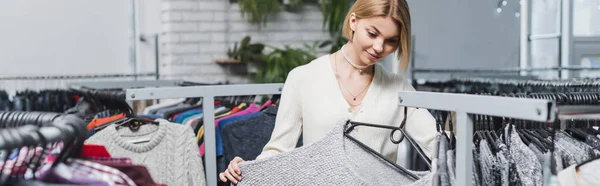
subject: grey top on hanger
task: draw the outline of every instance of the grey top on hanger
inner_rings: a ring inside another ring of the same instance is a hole
[[[587,135],[586,140],[586,142],[585,143],[590,146],[596,149],[596,150],[600,150],[600,138],[597,137],[593,135]]]
[[[600,156],[600,151],[595,149],[583,142],[577,140],[569,136],[563,132],[559,132],[555,135],[557,139],[566,141],[567,143],[572,144],[572,146],[581,150],[583,151],[576,151],[579,152],[586,152],[580,154],[584,155],[584,161],[591,158],[592,157]]]
[[[517,166],[517,172],[523,185],[542,185],[542,168],[539,162],[536,157],[535,153],[526,145],[523,142],[518,135],[516,129],[512,127],[511,135],[509,136],[507,135],[510,145],[509,146],[509,151],[514,159]],[[505,128],[505,134],[508,134],[509,129],[510,125]]]
[[[480,164],[480,160],[479,156],[481,156],[476,151],[477,148],[473,144],[473,151],[472,149],[473,157],[473,165],[472,163],[473,176],[472,185],[475,186],[481,185],[481,181],[480,174],[481,176]]]
[[[509,175],[510,163],[508,159],[505,154],[506,152],[506,145],[500,142],[496,142],[499,146],[499,150],[496,155],[497,159],[498,167],[498,169],[500,173],[500,179],[498,184],[502,186],[508,186],[509,184]]]
[[[450,185],[453,186],[454,186],[456,181],[455,180],[456,177],[455,172],[456,167],[455,164],[455,157],[454,150],[448,150],[447,153],[447,161],[448,173],[450,180]]]
[[[310,145],[301,147],[289,152],[276,155],[272,157],[250,161],[242,162],[239,166],[242,172],[242,179],[237,186],[253,185],[431,185],[431,178],[433,174],[429,172],[413,172],[418,176],[422,176],[417,182],[406,176],[385,161],[373,155],[352,141],[344,137],[343,133],[345,121],[340,121],[327,135],[318,141]]]
[[[444,136],[440,136],[439,146],[438,151],[438,171],[439,173],[441,186],[448,186],[450,185],[450,181],[448,173],[447,159],[446,154],[448,142]]]
[[[500,174],[496,167],[499,164],[496,162],[496,158],[493,154],[486,140],[481,140],[480,143],[479,147],[480,151],[480,160],[481,166],[482,180],[481,178],[482,185],[498,185],[497,180],[500,180]]]
[[[527,146],[533,151],[541,165],[544,165],[544,154],[546,153],[544,153],[537,147],[532,143]]]

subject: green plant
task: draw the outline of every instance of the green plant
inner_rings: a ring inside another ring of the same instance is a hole
[[[286,79],[289,72],[296,67],[303,65],[308,63],[316,58],[315,54],[311,51],[315,48],[313,47],[304,49],[302,48],[292,48],[288,46],[284,46],[282,49],[274,47],[269,47],[273,49],[273,51],[266,55],[266,59],[265,63],[259,64],[258,72],[254,75],[255,83],[283,83]]]
[[[245,36],[240,42],[238,47],[238,42],[234,43],[234,45],[233,49],[228,49],[228,50],[227,54],[229,58],[234,59],[240,60],[240,62],[245,63],[253,62],[258,63],[264,62],[265,58],[263,51],[265,47],[265,45],[264,44],[256,43],[252,44],[250,43],[251,39],[251,37],[249,36]]]
[[[263,26],[266,22],[269,15],[279,12],[281,7],[279,0],[239,0],[238,3],[242,15],[246,17],[250,23],[255,24],[261,25],[262,22]]]
[[[323,15],[323,27],[326,27],[329,32],[331,36],[340,35],[345,19],[345,17],[349,10],[351,4],[350,0],[322,0],[321,5],[321,11]]]
[[[327,46],[331,46],[330,53],[332,53],[340,49],[342,45],[348,41],[344,36],[343,38],[342,30],[345,19],[351,5],[350,0],[322,0],[321,7],[321,11],[324,17],[323,22],[323,27],[327,29],[332,39],[328,41],[324,41],[320,46],[322,48]]]

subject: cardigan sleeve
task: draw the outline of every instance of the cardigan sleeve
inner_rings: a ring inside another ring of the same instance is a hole
[[[431,158],[435,144],[436,129],[435,125],[436,121],[427,109],[421,108],[408,107],[406,123],[405,127],[405,131],[416,141],[419,146],[428,157]],[[402,90],[407,91],[415,91],[414,87],[412,87],[406,79],[402,77],[403,83]]]
[[[295,148],[302,129],[302,112],[301,94],[298,90],[298,86],[302,79],[299,72],[298,73],[300,67],[293,70],[289,73],[283,88],[277,113],[274,129],[269,142],[265,146],[261,154],[256,159],[261,159],[273,156],[281,153],[290,151]]]

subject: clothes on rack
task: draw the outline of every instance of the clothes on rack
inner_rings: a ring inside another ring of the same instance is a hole
[[[517,166],[517,172],[520,179],[520,183],[523,185],[542,185],[542,168],[539,162],[536,157],[535,153],[526,145],[522,141],[517,132],[514,128],[510,129],[508,125],[505,131],[506,138],[509,145],[508,151],[514,159]],[[513,130],[510,133],[509,130]]]
[[[418,180],[413,180],[401,173],[396,169],[380,159],[374,156],[353,142],[344,137],[344,127],[345,121],[341,121],[334,125],[334,126],[325,137],[309,145],[301,147],[289,152],[266,158],[252,161],[247,161],[239,164],[240,168],[243,172],[243,178],[237,185],[241,186],[248,185],[431,185],[432,173],[428,172],[414,172],[421,178]]]
[[[56,112],[63,112],[70,108],[74,106],[81,96],[74,92],[67,90],[44,90],[38,91],[26,90],[17,92],[13,97],[9,97],[8,93],[4,91],[0,91],[0,111],[33,111]]]
[[[15,157],[2,159],[0,163],[0,185],[126,185],[131,186],[142,185],[160,186],[153,181],[151,176],[140,171],[132,172],[124,171],[135,167],[128,158],[112,158],[107,152],[101,152],[103,148],[99,146],[91,146],[81,144],[87,135],[86,122],[74,115],[64,115],[52,113],[35,112],[0,112],[0,118],[6,118],[5,115],[24,116],[16,117],[11,120],[0,120],[0,140],[0,149],[3,153],[10,152],[17,152]],[[52,115],[48,122],[43,122],[33,125],[23,122],[29,118],[45,118],[45,115]],[[136,166],[139,171],[140,166]]]
[[[254,160],[261,153],[263,148],[269,140],[272,132],[274,128],[278,107],[274,106],[269,106],[263,111],[258,113],[246,115],[248,117],[240,116],[239,119],[223,126],[219,126],[222,128],[221,133],[223,144],[223,148],[224,162],[230,162],[236,156],[246,160]],[[302,137],[301,135],[295,147],[302,147]],[[219,167],[219,173],[225,170],[226,166]]]
[[[205,180],[202,162],[191,127],[169,122],[163,119],[157,119],[159,125],[141,125],[137,131],[125,129],[119,129],[114,125],[108,127],[86,140],[86,143],[93,144],[99,144],[105,146],[111,154],[116,157],[129,157],[134,163],[146,166],[152,175],[158,182],[170,185],[204,185]]]

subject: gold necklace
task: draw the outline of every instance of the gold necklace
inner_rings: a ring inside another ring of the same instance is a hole
[[[355,96],[352,92],[345,88],[342,84],[337,78],[337,76],[336,75],[336,79],[338,82],[338,86],[339,86],[347,92],[353,97],[353,101],[356,101],[356,98],[359,96],[369,87],[370,83],[358,94]],[[337,60],[337,56],[338,55],[334,54],[334,58],[335,70],[336,74],[338,74]],[[353,106],[357,106],[361,104],[355,105],[354,105],[350,103]]]

